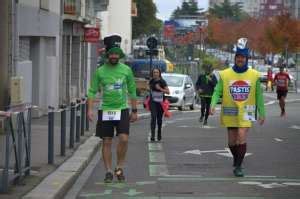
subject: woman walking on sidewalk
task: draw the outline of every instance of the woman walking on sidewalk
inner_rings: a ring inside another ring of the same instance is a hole
[[[164,111],[163,110],[162,103],[165,99],[165,95],[163,94],[169,94],[169,89],[165,80],[161,78],[161,73],[160,69],[156,68],[154,68],[151,72],[151,76],[152,78],[149,83],[150,93],[150,101],[151,121],[151,141],[155,141],[155,136],[156,122],[157,124],[157,139],[159,142],[162,138],[161,136],[162,124],[162,120]]]
[[[260,76],[258,71],[248,68],[248,60],[249,50],[247,47],[247,39],[243,38],[238,41],[235,59],[235,65],[231,68],[226,69],[220,72],[220,79],[217,84],[212,99],[210,114],[215,114],[215,108],[220,96],[222,95],[221,124],[227,128],[228,134],[228,144],[233,156],[234,175],[238,177],[243,177],[244,174],[241,166],[246,153],[247,148],[246,137],[250,127],[252,126],[252,121],[256,121],[256,110],[258,110],[259,116],[259,122],[261,126],[264,123],[265,117],[264,99],[260,82]]]

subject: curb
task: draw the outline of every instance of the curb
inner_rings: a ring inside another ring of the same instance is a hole
[[[88,164],[91,160],[94,155],[98,150],[100,146],[100,139],[94,136],[91,136],[80,146],[78,148],[72,157],[71,157],[54,171],[50,174],[36,187],[24,196],[21,198],[26,199],[38,199],[42,198],[49,199],[57,199],[62,198],[69,189],[74,183],[78,177]]]

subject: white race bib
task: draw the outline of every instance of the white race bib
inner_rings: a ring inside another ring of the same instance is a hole
[[[244,115],[244,120],[249,121],[256,121],[255,113],[256,111],[256,106],[252,106],[248,105],[244,107],[244,112],[245,110]]]
[[[102,121],[120,121],[121,117],[121,110],[106,110],[108,111],[103,111],[102,116]]]
[[[153,101],[158,102],[162,102],[163,100],[163,92],[159,92],[153,91],[151,92]]]

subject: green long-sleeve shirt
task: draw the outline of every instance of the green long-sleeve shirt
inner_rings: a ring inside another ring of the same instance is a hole
[[[261,86],[260,80],[257,80],[256,85],[256,105],[258,110],[259,116],[264,118],[265,116],[264,98],[263,93]],[[214,90],[213,97],[212,95],[211,107],[215,107],[219,100],[220,96],[222,96],[223,92],[223,82],[221,78],[220,79],[217,84]]]
[[[115,66],[112,66],[107,63],[97,69],[95,73],[91,82],[91,85],[88,91],[88,99],[94,99],[98,91],[102,90],[102,104],[99,108],[103,110],[120,110],[128,108],[128,101],[127,97],[129,93],[130,99],[136,99],[136,86],[134,78],[133,73],[130,67],[124,64],[120,63]]]

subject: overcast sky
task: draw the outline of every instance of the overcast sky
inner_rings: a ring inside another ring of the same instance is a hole
[[[154,0],[155,3],[158,9],[157,17],[163,20],[166,20],[170,18],[171,14],[176,8],[177,6],[181,6],[182,0]],[[198,7],[201,8],[207,9],[208,7],[208,0],[198,0]]]

